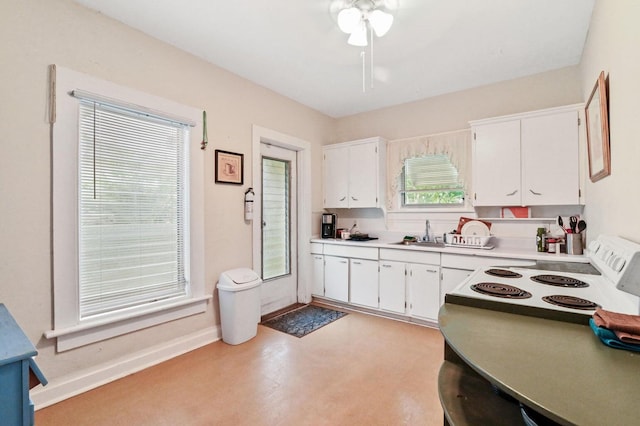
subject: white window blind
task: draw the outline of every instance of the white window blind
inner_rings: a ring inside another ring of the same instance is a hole
[[[405,160],[403,172],[403,205],[407,206],[428,205],[452,205],[464,203],[464,184],[459,175],[457,168],[452,164],[448,155],[444,154],[429,154]]]
[[[262,278],[266,280],[289,274],[291,273],[290,258],[291,249],[290,244],[291,239],[290,230],[290,164],[286,161],[263,157],[262,164],[262,216],[264,225],[262,235]]]
[[[79,256],[79,311],[81,319],[164,300],[186,296],[188,291],[185,249],[186,221],[186,155],[185,143],[188,139],[188,126],[115,106],[82,100],[80,104],[80,133]]]

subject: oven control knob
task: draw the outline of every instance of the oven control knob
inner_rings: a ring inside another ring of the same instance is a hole
[[[609,249],[603,249],[599,251],[598,256],[600,259],[606,262],[612,254],[612,251]]]
[[[615,257],[615,260],[613,261],[611,266],[614,271],[616,272],[620,272],[622,270],[626,263],[625,259],[622,257]]]

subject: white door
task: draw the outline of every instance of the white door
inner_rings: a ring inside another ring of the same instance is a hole
[[[520,138],[520,120],[510,121],[481,125],[474,128],[473,155],[473,172],[474,206],[521,206],[521,161]]]
[[[312,254],[312,286],[311,291],[312,295],[325,296],[324,285],[324,256],[321,254]]]
[[[336,148],[325,148],[323,156],[324,208],[345,208],[349,206],[348,194],[349,192],[348,178],[349,174],[349,151],[348,147],[340,147]]]
[[[344,257],[328,256],[324,255],[325,265],[324,275],[325,291],[325,297],[345,302],[349,302],[349,259]]]
[[[409,270],[408,282],[410,297],[410,315],[436,321],[440,305],[440,297],[439,293],[440,287],[440,269],[438,266],[417,264],[408,264]]]
[[[378,178],[378,144],[374,142],[352,145],[349,151],[349,207],[353,208],[362,207],[376,207],[378,204],[378,190],[377,186]]]
[[[262,291],[262,313],[269,313],[297,303],[297,225],[296,152],[269,144],[262,143],[261,148],[261,163],[262,183],[260,216],[261,224],[261,276],[263,280]]]
[[[379,300],[378,277],[379,279],[378,268],[378,261],[374,260],[354,259],[350,259],[350,302],[354,304],[361,305],[374,308],[378,308]]]
[[[405,271],[405,262],[388,261],[384,261],[380,261],[379,284],[380,301],[379,305],[380,309],[405,314],[406,302]]]
[[[522,175],[523,205],[566,205],[579,203],[579,142],[578,115],[577,110],[524,119],[521,123],[522,141]]]

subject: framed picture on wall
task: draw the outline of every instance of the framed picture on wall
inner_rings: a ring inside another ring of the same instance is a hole
[[[595,182],[611,174],[610,165],[610,150],[606,83],[604,71],[602,71],[599,76],[594,88],[585,107],[585,111],[587,130],[587,137],[589,168],[590,181]]]
[[[243,154],[230,152],[221,150],[215,150],[215,183],[222,183],[243,185]]]

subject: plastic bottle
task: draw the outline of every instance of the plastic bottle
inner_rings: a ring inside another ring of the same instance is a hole
[[[544,228],[537,228],[537,237],[536,235],[537,251],[540,252],[544,252],[545,248],[544,245],[544,238],[546,233],[546,229]]]

